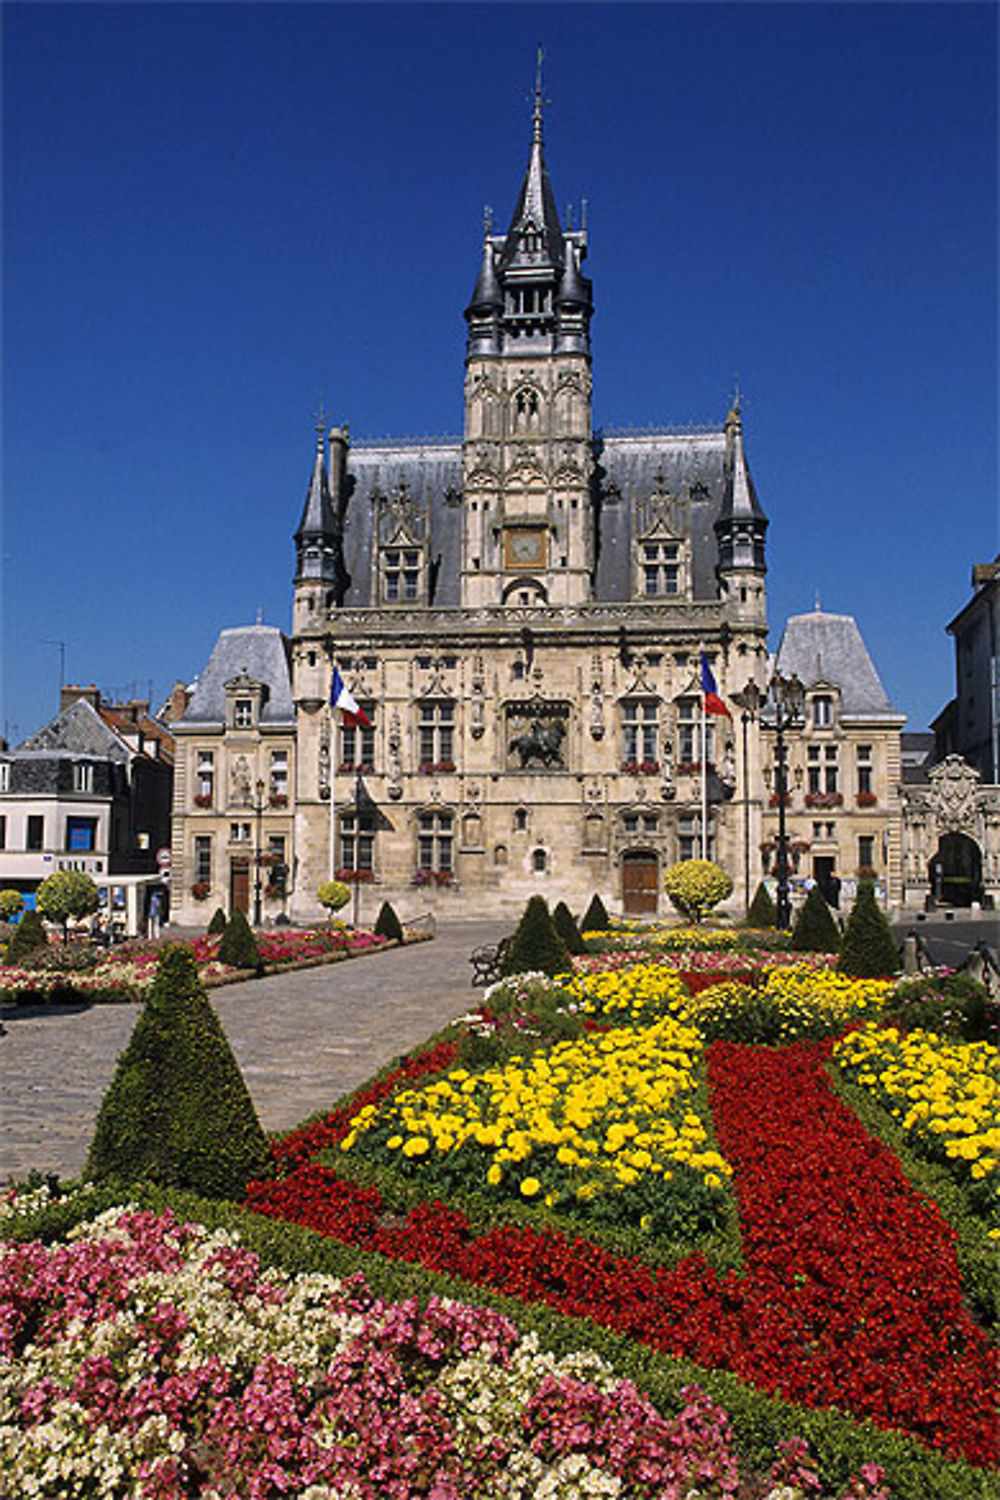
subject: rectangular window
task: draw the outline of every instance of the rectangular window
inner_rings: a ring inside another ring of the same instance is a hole
[[[340,818],[341,867],[349,872],[371,872],[374,867],[374,843],[375,837],[374,814],[360,814],[345,811]]]
[[[375,751],[375,732],[374,728],[375,704],[368,700],[359,700],[359,707],[372,722],[372,726],[342,724],[340,732],[340,770],[345,771],[361,771],[370,773],[374,771]]]
[[[836,746],[825,746],[824,778],[824,791],[829,794],[835,794],[838,790],[838,751]]]
[[[214,782],[214,753],[210,751],[199,751],[197,755],[196,782],[197,791],[196,795],[208,802],[212,801]]]
[[[859,796],[870,797],[873,792],[873,780],[872,747],[866,744],[857,746],[856,752],[857,764],[857,791]]]
[[[272,801],[287,802],[288,790],[288,750],[276,750],[271,752],[270,761],[270,797]]]
[[[6,815],[0,815],[0,849],[6,849]]]
[[[833,698],[827,695],[817,695],[813,700],[813,724],[817,727],[830,727],[833,722]]]
[[[420,553],[418,549],[390,548],[383,552],[383,596],[386,603],[416,602],[420,594]]]
[[[0,792],[8,792],[10,789],[10,762],[0,762]]]
[[[74,790],[78,792],[93,792],[93,766],[89,763],[79,762],[74,764],[73,771]]]
[[[622,703],[622,758],[624,766],[641,767],[650,771],[658,770],[657,752],[658,730],[658,705],[655,700],[625,699]]]
[[[249,843],[251,839],[251,825],[248,823],[237,823],[235,822],[230,824],[230,843]]]
[[[96,836],[97,820],[92,818],[69,817],[66,823],[66,833],[65,846],[66,850],[71,852],[92,851],[96,848]]]
[[[40,851],[44,846],[44,818],[40,815],[28,815],[26,826],[26,851]]]
[[[419,770],[423,772],[454,769],[454,702],[449,699],[421,703],[419,713]]]
[[[210,836],[204,835],[197,835],[194,840],[194,874],[196,882],[211,884],[212,878],[212,840]]]
[[[453,818],[451,813],[421,813],[418,822],[418,870],[449,875],[453,868]]]
[[[240,699],[235,701],[233,723],[235,728],[251,728],[253,721],[252,701]]]
[[[679,771],[684,766],[696,766],[700,764],[702,747],[701,743],[702,733],[700,699],[692,696],[676,699],[677,727],[677,739],[676,752]],[[710,719],[705,726],[705,751],[708,762],[712,763],[714,747],[714,726]]]
[[[676,595],[678,591],[679,570],[678,563],[678,544],[671,542],[645,542],[642,547],[642,571],[643,591],[646,596],[659,596]]]
[[[678,818],[678,856],[681,861],[701,858],[701,815],[685,814]],[[713,827],[710,815],[708,826],[707,855],[708,860],[714,859],[714,848]]]
[[[874,869],[874,856],[875,840],[873,835],[861,835],[858,839],[858,859],[859,869]]]

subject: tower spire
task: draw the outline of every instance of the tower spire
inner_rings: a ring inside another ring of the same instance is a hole
[[[543,46],[539,44],[537,52],[536,80],[535,85],[533,123],[533,144],[541,146],[543,137],[542,121],[544,105],[542,81],[542,73],[545,53]]]

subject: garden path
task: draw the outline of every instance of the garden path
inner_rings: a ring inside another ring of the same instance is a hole
[[[211,991],[211,999],[237,1057],[265,1130],[285,1131],[361,1084],[396,1056],[416,1045],[468,1008],[478,992],[471,987],[468,957],[474,946],[495,942],[511,929],[511,919],[500,921],[440,921],[434,941],[367,954],[344,962],[243,982]],[[51,1007],[1,1011],[7,1034],[0,1039],[0,1182],[21,1180],[34,1170],[71,1179],[83,1170],[99,1106],[138,1014],[133,1006],[97,1005],[89,1008]]]

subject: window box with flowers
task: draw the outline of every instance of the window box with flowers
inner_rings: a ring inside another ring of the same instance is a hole
[[[877,797],[876,793],[869,791],[859,791],[856,795],[856,804],[860,807],[871,807],[877,805]]]
[[[657,775],[660,770],[659,762],[652,760],[633,761],[624,762],[621,767],[622,772],[630,774],[643,775]]]
[[[454,872],[450,870],[435,870],[422,868],[415,871],[411,881],[414,886],[423,886],[431,884],[446,886],[453,884],[454,880]]]
[[[199,793],[194,795],[193,802],[196,807],[204,809],[211,808],[213,804],[213,798],[211,794],[207,793]]]
[[[872,865],[858,865],[856,873],[857,879],[861,881],[873,881],[877,879],[877,871]]]
[[[369,869],[340,868],[335,875],[336,880],[349,884],[373,883],[374,879],[374,871]]]
[[[455,771],[455,763],[452,761],[442,761],[438,762],[424,761],[419,764],[418,769],[418,773],[428,775],[438,773],[450,773]]]
[[[274,792],[270,795],[269,800],[270,807],[280,808],[287,807],[288,803],[288,798],[287,794]]]
[[[702,764],[700,760],[680,761],[676,767],[677,774],[686,775],[691,775],[700,773],[702,768]]]
[[[206,881],[196,881],[191,888],[191,894],[194,899],[198,901],[204,901],[209,896],[211,889],[210,883]]]
[[[769,801],[769,807],[776,808],[782,804],[787,808],[792,805],[792,797],[789,792],[785,792],[783,796],[776,792],[771,794]],[[810,805],[808,796],[805,798],[807,805]]]
[[[812,808],[833,808],[843,806],[843,795],[839,792],[807,792],[804,798],[805,806]]]

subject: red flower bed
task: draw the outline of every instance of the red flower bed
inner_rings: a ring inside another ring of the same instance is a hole
[[[733,1371],[761,1388],[810,1405],[838,1404],[885,1427],[901,1427],[951,1455],[982,1464],[997,1461],[997,1441],[992,1405],[997,1363],[980,1331],[964,1311],[951,1231],[932,1206],[912,1192],[891,1155],[869,1137],[830,1091],[820,1068],[830,1044],[802,1044],[775,1050],[716,1043],[710,1050],[710,1089],[719,1144],[735,1168],[748,1274],[719,1278],[701,1257],[691,1256],[671,1271],[628,1260],[582,1240],[508,1226],[475,1237],[463,1215],[438,1202],[418,1206],[404,1216],[390,1215],[376,1190],[351,1184],[307,1160],[320,1147],[341,1138],[358,1107],[385,1097],[397,1083],[448,1065],[447,1045],[418,1057],[317,1126],[296,1133],[277,1149],[284,1161],[302,1164],[283,1182],[252,1184],[248,1205],[373,1251],[420,1263],[599,1323],[664,1351]]]

